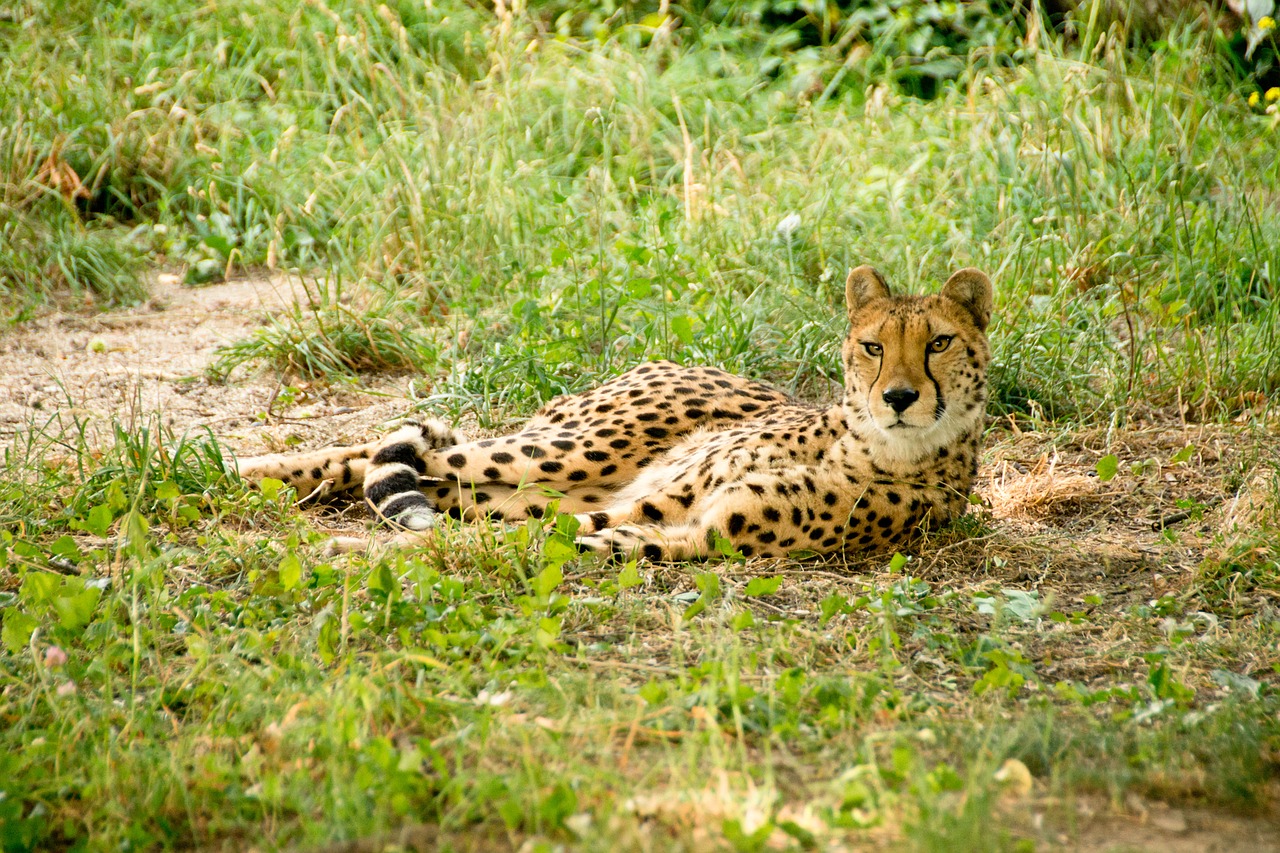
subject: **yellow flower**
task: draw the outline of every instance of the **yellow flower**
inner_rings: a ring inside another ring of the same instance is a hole
[[[1267,90],[1264,97],[1267,102],[1272,102],[1280,100],[1280,87],[1273,87]]]
[[[1276,28],[1276,20],[1270,16],[1262,16],[1257,22],[1257,29],[1261,32],[1266,33]]]
[[[1259,93],[1255,91],[1251,93],[1248,98],[1248,105],[1251,107],[1257,107],[1260,101]]]

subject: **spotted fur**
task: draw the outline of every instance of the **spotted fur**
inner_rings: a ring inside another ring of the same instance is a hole
[[[428,529],[440,510],[471,519],[485,516],[513,520],[542,515],[553,501],[580,521],[579,545],[586,551],[661,560],[701,559],[715,552],[716,537],[726,537],[743,555],[773,557],[795,552],[881,549],[904,542],[923,526],[946,522],[963,512],[978,462],[985,410],[991,287],[988,277],[974,269],[960,270],[933,296],[892,296],[880,274],[866,266],[851,271],[845,287],[850,330],[842,348],[845,382],[841,403],[824,409],[801,404],[775,388],[710,367],[683,367],[663,361],[644,364],[591,391],[552,400],[517,434],[470,442],[441,422],[408,423],[371,445],[246,459],[238,467],[245,478],[278,477],[305,494],[318,488],[359,490],[378,515],[412,532]]]

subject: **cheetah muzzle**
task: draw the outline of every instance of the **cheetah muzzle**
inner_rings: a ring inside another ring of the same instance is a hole
[[[399,541],[421,537],[442,511],[468,519],[541,517],[553,503],[578,517],[578,544],[586,551],[659,561],[706,558],[722,536],[745,556],[777,557],[793,552],[884,549],[904,542],[925,526],[943,524],[963,513],[979,458],[987,395],[986,374],[990,354],[986,333],[992,310],[991,282],[981,271],[966,268],[953,274],[936,296],[893,296],[880,274],[866,265],[851,271],[845,284],[849,331],[841,350],[845,377],[841,403],[823,409],[806,405],[767,385],[708,367],[683,367],[663,361],[644,364],[593,390],[552,400],[516,434],[470,442],[440,421],[409,422],[372,444],[244,459],[236,467],[245,479],[278,478],[304,494],[319,488],[360,492],[378,516],[407,531]]]

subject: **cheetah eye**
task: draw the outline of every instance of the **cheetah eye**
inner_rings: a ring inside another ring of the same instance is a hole
[[[863,342],[862,345],[867,354],[873,357],[880,357],[883,352],[883,348],[881,344],[870,342]]]
[[[947,350],[954,336],[949,335],[941,335],[931,340],[928,346],[930,352],[938,353]]]

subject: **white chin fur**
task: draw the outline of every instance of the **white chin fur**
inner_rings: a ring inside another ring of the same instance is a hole
[[[881,425],[872,418],[864,415],[864,422],[871,427],[871,439],[875,446],[873,457],[883,461],[902,464],[914,464],[935,453],[939,448],[952,445],[968,429],[969,423],[945,414],[944,417],[924,427],[897,425]]]

